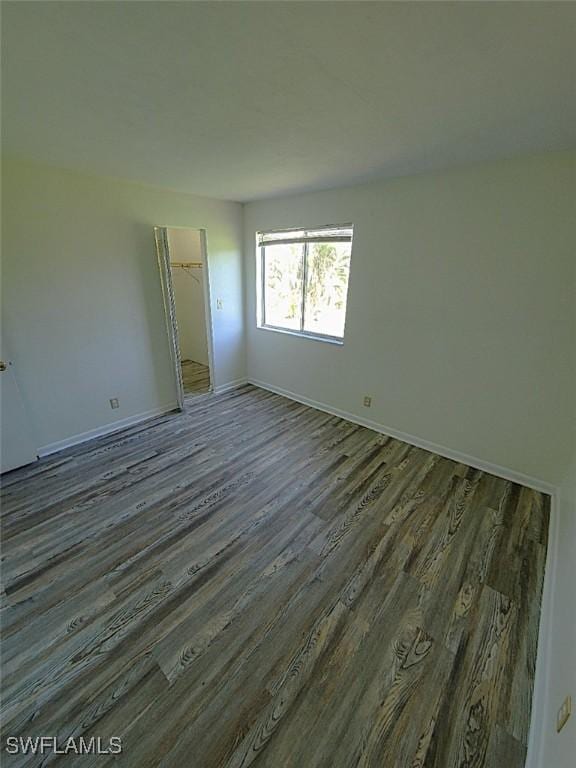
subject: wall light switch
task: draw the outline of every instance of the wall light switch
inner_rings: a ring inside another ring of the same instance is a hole
[[[216,302],[216,306],[217,310],[222,310],[223,308],[223,300],[220,298],[218,298]]]
[[[558,733],[560,732],[568,720],[571,714],[572,704],[570,696],[567,696],[557,713],[557,720],[556,729]]]
[[[363,401],[363,405],[366,407],[371,407],[371,397],[369,396],[364,396]]]
[[[110,401],[110,405],[112,409],[116,409],[119,408],[119,402],[118,398],[111,398]]]

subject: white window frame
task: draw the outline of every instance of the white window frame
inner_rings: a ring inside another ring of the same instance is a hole
[[[306,303],[306,293],[308,262],[308,249],[309,243],[320,242],[349,242],[352,254],[353,224],[340,224],[338,225],[325,225],[318,227],[299,228],[259,231],[256,235],[256,243],[259,253],[257,275],[257,283],[259,287],[259,310],[257,326],[259,329],[277,332],[300,337],[342,345],[344,341],[345,325],[343,336],[337,336],[308,331],[304,329],[304,323]],[[291,329],[266,323],[265,247],[269,245],[292,244],[296,243],[304,245],[303,262],[303,271],[300,319],[300,329]],[[346,292],[346,314],[350,279],[349,271]],[[290,237],[290,233],[298,233],[299,236]],[[350,230],[350,234],[342,234],[346,230]],[[278,234],[278,238],[273,237]]]

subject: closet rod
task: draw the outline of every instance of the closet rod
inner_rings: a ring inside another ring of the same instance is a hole
[[[173,261],[175,262],[171,262],[171,268],[202,268],[202,262],[179,262]]]

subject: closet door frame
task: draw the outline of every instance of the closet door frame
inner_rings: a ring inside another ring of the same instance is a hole
[[[166,326],[174,377],[175,391],[178,410],[184,410],[184,390],[180,358],[180,351],[171,265],[168,229],[184,229],[196,232],[200,235],[205,318],[210,382],[209,392],[213,392],[215,387],[214,350],[210,280],[206,229],[187,227],[171,227],[155,226],[154,232],[156,251],[159,270]]]
[[[174,378],[175,391],[178,410],[183,410],[184,404],[184,392],[182,374],[180,362],[180,351],[173,285],[170,262],[170,256],[167,227],[154,227],[155,244],[159,271],[167,333]]]

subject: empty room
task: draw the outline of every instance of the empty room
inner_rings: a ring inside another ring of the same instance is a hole
[[[575,768],[576,745],[576,2],[116,1],[1,1],[2,152],[0,626],[0,763],[8,768],[129,766],[139,768]]]

